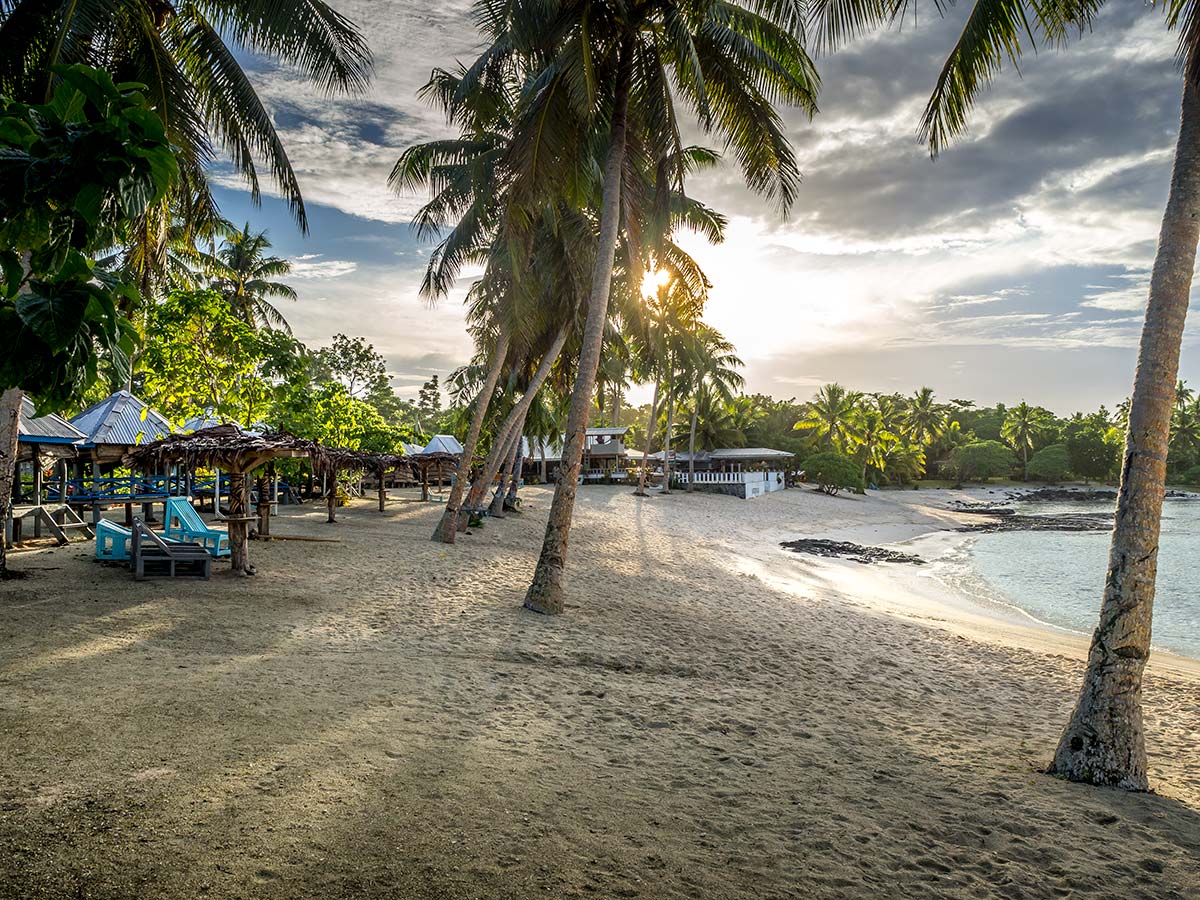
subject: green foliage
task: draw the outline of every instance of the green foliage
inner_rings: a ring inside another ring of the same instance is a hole
[[[31,105],[0,99],[0,389],[17,386],[52,404],[63,404],[94,382],[104,364],[122,379],[136,339],[134,330],[120,309],[136,301],[135,288],[96,268],[95,257],[123,240],[133,220],[164,196],[179,176],[162,124],[136,85],[115,85],[107,73],[82,66],[56,68],[59,80],[49,104]]]
[[[985,481],[992,477],[1009,474],[1015,462],[1012,449],[999,441],[986,440],[969,443],[955,449],[949,457],[948,468],[957,480],[961,482],[976,480]]]
[[[1108,436],[1114,429],[1106,423],[1107,416],[1094,415],[1090,417],[1076,416],[1064,426],[1065,445],[1067,449],[1070,470],[1079,477],[1087,480],[1108,478],[1114,473],[1118,464],[1120,450],[1119,437],[1116,442]]]
[[[804,460],[803,468],[808,480],[816,484],[819,490],[832,496],[837,494],[843,488],[861,492],[865,489],[860,467],[853,459],[837,451],[823,451],[812,454]]]
[[[1030,457],[1028,469],[1030,476],[1041,481],[1054,482],[1059,482],[1065,479],[1071,470],[1068,448],[1063,444],[1053,444],[1038,451]]]
[[[1183,472],[1178,479],[1178,483],[1190,485],[1200,485],[1200,465],[1195,465]]]
[[[251,326],[240,319],[216,291],[175,291],[147,311],[147,332],[155,337],[148,342],[140,362],[137,385],[145,400],[152,406],[180,422],[211,409],[216,416],[248,426],[253,424],[253,412],[261,393],[260,367],[266,359],[268,345]]]

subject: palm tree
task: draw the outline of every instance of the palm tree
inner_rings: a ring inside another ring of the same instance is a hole
[[[804,25],[797,6],[708,0],[682,5],[670,0],[650,0],[629,7],[574,3],[514,5],[503,0],[484,0],[476,8],[491,43],[471,69],[473,77],[513,64],[515,57],[532,64],[523,83],[522,114],[512,148],[519,197],[569,193],[581,173],[578,150],[607,130],[597,250],[566,434],[562,466],[540,556],[525,602],[527,609],[554,614],[563,611],[562,578],[586,428],[607,320],[614,260],[622,219],[635,228],[642,220],[638,193],[622,190],[628,158],[649,160],[653,166],[675,159],[659,180],[662,185],[682,182],[683,166],[676,103],[679,99],[691,106],[704,130],[718,133],[730,145],[749,186],[788,207],[796,192],[798,171],[775,101],[813,110],[817,83],[815,70],[799,42]]]
[[[1150,651],[1154,589],[1171,420],[1177,380],[1182,337],[1190,297],[1200,232],[1200,108],[1200,6],[1193,0],[1163,0],[1166,27],[1182,32],[1176,50],[1183,73],[1181,119],[1170,189],[1156,253],[1129,412],[1116,515],[1098,627],[1093,636],[1080,695],[1056,749],[1050,772],[1069,779],[1136,790],[1148,790],[1141,696],[1143,673]],[[1026,43],[1038,30],[1048,45],[1064,44],[1073,33],[1088,33],[1104,0],[976,0],[957,43],[943,67],[923,118],[921,129],[935,155],[963,131],[976,97],[1006,59],[1017,65]],[[868,27],[893,21],[910,3],[906,0],[819,0],[812,9],[827,43],[837,43]]]
[[[853,434],[855,410],[862,396],[859,392],[849,391],[840,384],[832,383],[823,386],[812,400],[806,405],[804,414],[793,428],[805,433],[826,446],[844,453],[850,452],[854,442]]]
[[[1176,408],[1185,408],[1195,397],[1195,393],[1192,389],[1188,388],[1185,380],[1181,379],[1177,381],[1175,392],[1175,402]]]
[[[171,205],[178,211],[188,210],[188,219],[210,219],[216,206],[209,190],[206,167],[215,160],[214,145],[220,145],[249,185],[254,201],[259,200],[260,182],[256,160],[263,161],[303,231],[308,230],[305,208],[296,176],[270,117],[238,60],[239,53],[254,53],[293,68],[330,94],[363,92],[369,81],[371,56],[363,34],[347,19],[320,0],[194,0],[186,3],[169,0],[2,0],[0,8],[0,84],[0,93],[30,102],[43,102],[54,86],[56,65],[81,63],[109,70],[116,80],[144,83],[176,151],[181,173],[180,192]]]
[[[205,254],[201,267],[211,280],[211,286],[223,296],[239,319],[255,327],[272,327],[291,334],[291,329],[283,315],[268,299],[276,297],[295,300],[297,296],[295,290],[284,283],[270,280],[290,274],[291,264],[287,259],[265,255],[272,246],[265,231],[253,232],[247,222],[242,230],[232,232],[214,254]]]
[[[875,397],[859,405],[854,411],[851,434],[855,443],[854,455],[861,464],[863,482],[866,483],[869,468],[873,468],[882,475],[888,466],[889,458],[887,451],[889,447],[900,442],[899,437],[890,430],[889,418],[892,410],[892,401],[888,398]]]
[[[904,416],[904,423],[910,440],[919,447],[925,447],[932,443],[940,434],[945,425],[946,413],[936,403],[933,389],[923,386],[907,401]]]
[[[1196,450],[1200,445],[1200,401],[1194,399],[1189,403],[1176,407],[1173,416],[1170,449],[1171,454],[1180,459],[1176,472],[1188,465],[1195,459]]]
[[[735,353],[733,345],[717,331],[704,323],[698,323],[695,332],[689,336],[689,346],[682,377],[683,391],[692,395],[689,434],[689,456],[687,493],[693,492],[695,475],[696,432],[700,405],[697,401],[700,395],[728,404],[732,402],[734,392],[742,387],[745,379],[735,370],[744,364]]]
[[[1043,408],[1030,406],[1023,400],[1018,405],[1009,409],[1001,428],[1001,435],[1013,448],[1021,453],[1023,465],[1023,480],[1028,482],[1028,471],[1029,453],[1034,447],[1036,442],[1052,424],[1053,416]]]

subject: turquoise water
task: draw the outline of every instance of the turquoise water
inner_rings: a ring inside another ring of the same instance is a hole
[[[1089,635],[1097,623],[1107,565],[1109,533],[1013,531],[979,535],[966,547],[971,569],[994,595],[988,600],[1016,607],[1041,622]],[[1155,603],[1153,646],[1191,657],[1200,657],[1200,500],[1167,500],[1164,506]],[[1090,503],[1028,503],[1015,505],[1018,513],[1033,515],[1086,512],[1096,513],[1110,504]]]

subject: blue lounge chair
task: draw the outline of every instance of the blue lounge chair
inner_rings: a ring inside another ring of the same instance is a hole
[[[198,543],[209,551],[211,555],[218,558],[230,555],[228,530],[212,528],[204,523],[187,498],[173,497],[166,500],[166,526],[164,532],[167,538]]]
[[[95,524],[95,556],[96,560],[117,561],[128,561],[130,557],[130,542],[132,534],[131,530],[102,518]]]

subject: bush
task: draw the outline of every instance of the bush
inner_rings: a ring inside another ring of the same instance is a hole
[[[1030,459],[1028,468],[1030,476],[1036,479],[1049,482],[1058,482],[1064,480],[1070,470],[1070,462],[1068,448],[1063,444],[1053,444],[1035,453]]]
[[[833,451],[815,453],[804,461],[803,469],[808,480],[817,485],[819,490],[833,497],[844,487],[861,493],[865,489],[860,466],[847,456]]]
[[[948,461],[948,468],[959,481],[980,480],[985,482],[988,478],[1009,473],[1015,462],[1013,451],[1006,445],[994,440],[975,441],[954,449]]]

